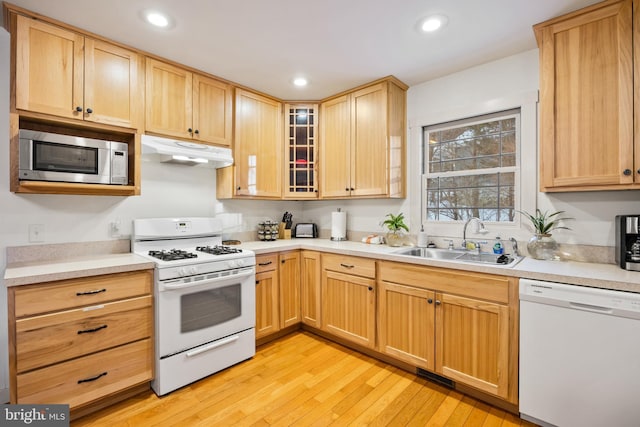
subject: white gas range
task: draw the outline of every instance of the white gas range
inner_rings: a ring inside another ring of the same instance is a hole
[[[255,256],[253,252],[222,245],[222,224],[217,218],[151,218],[135,220],[132,238],[132,249],[134,253],[151,259],[156,263],[155,274],[155,376],[152,387],[158,395],[163,395],[190,383],[252,357],[255,353]]]

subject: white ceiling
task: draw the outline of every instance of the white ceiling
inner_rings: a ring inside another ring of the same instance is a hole
[[[410,86],[480,64],[537,47],[531,25],[597,2],[596,0],[273,0],[14,0],[11,3],[106,37],[218,76],[286,100],[317,100],[388,75],[394,75]],[[434,13],[447,15],[449,22],[444,29],[434,34],[421,34],[416,31],[418,19]],[[166,12],[175,24],[168,30],[153,29],[141,20],[140,13],[148,8]],[[303,89],[292,86],[291,81],[297,74],[307,77],[311,83]]]

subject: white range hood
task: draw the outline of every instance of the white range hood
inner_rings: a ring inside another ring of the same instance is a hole
[[[141,139],[142,145],[142,154],[148,154],[157,155],[158,160],[162,162],[175,163],[190,165],[206,165],[210,167],[219,168],[228,166],[233,163],[232,150],[228,148],[165,138],[152,135],[142,135]]]

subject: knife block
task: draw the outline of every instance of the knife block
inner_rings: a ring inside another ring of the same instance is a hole
[[[291,239],[291,229],[286,229],[286,223],[282,222],[280,224],[279,222],[278,237],[280,239]]]

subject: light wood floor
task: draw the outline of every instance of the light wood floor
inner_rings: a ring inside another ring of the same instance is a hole
[[[534,426],[513,415],[461,394],[306,332],[298,332],[258,348],[256,356],[250,360],[159,398],[152,392],[148,392],[72,422],[72,427],[89,426],[307,426],[364,426]]]

